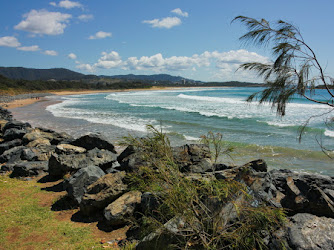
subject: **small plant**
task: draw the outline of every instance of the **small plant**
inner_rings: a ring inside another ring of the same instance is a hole
[[[150,134],[146,137],[141,138],[127,137],[126,141],[138,150],[145,161],[145,166],[140,167],[137,172],[129,173],[127,177],[131,188],[146,192],[151,192],[159,203],[153,210],[144,212],[140,223],[143,236],[155,231],[163,232],[164,224],[173,222],[176,226],[177,230],[173,232],[175,248],[186,249],[192,248],[217,249],[227,248],[240,249],[254,249],[266,247],[262,239],[264,230],[269,234],[284,224],[285,215],[281,209],[264,206],[255,207],[251,205],[255,198],[247,192],[247,187],[243,184],[234,180],[218,180],[212,175],[194,179],[180,172],[178,166],[173,157],[173,151],[166,135],[152,126],[148,126]],[[209,133],[206,141],[212,143],[218,156],[223,148],[222,136]]]
[[[214,134],[213,132],[209,131],[206,135],[202,135],[201,138],[201,143],[205,144],[206,145],[210,148],[212,159],[214,163],[217,163],[219,156],[224,155],[226,155],[232,158],[230,154],[234,151],[234,148],[225,142],[223,140],[223,134],[219,133]]]

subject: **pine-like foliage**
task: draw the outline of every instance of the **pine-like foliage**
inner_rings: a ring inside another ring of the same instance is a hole
[[[271,50],[275,60],[271,63],[266,64],[255,62],[246,63],[241,65],[240,68],[246,70],[255,71],[259,76],[263,78],[268,85],[266,89],[250,96],[247,101],[251,101],[257,99],[260,103],[269,102],[275,107],[279,115],[284,116],[285,114],[286,105],[295,94],[302,96],[310,101],[326,105],[334,109],[334,90],[330,88],[334,87],[334,79],[326,75],[315,53],[305,42],[298,28],[291,24],[281,20],[277,21],[273,25],[264,19],[259,20],[243,16],[238,16],[231,22],[238,21],[245,25],[248,30],[248,32],[239,38],[246,43],[262,46],[271,46]],[[316,96],[313,91],[317,85],[323,85],[329,94],[329,98],[325,101],[321,98]]]

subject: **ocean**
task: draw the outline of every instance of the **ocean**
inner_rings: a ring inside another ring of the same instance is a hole
[[[302,98],[296,97],[287,105],[286,113],[284,117],[277,116],[275,110],[268,104],[259,105],[255,102],[246,103],[245,99],[252,93],[262,90],[261,88],[187,88],[167,90],[121,92],[49,97],[49,101],[37,103],[26,107],[14,109],[14,115],[17,119],[29,122],[33,125],[51,128],[60,131],[64,131],[74,136],[78,136],[90,132],[101,132],[114,141],[120,141],[125,135],[145,136],[147,124],[155,126],[167,134],[174,145],[199,142],[200,136],[207,134],[209,130],[215,133],[221,133],[225,142],[234,147],[234,152],[229,156],[224,156],[220,160],[228,164],[240,165],[255,159],[261,158],[266,161],[270,169],[281,168],[310,172],[316,172],[334,176],[334,160],[328,158],[321,150],[319,143],[328,148],[334,149],[334,128],[327,127],[325,123],[333,115],[327,106],[310,102]],[[299,129],[310,117],[309,125],[304,131],[301,142],[298,141]],[[325,100],[328,96],[325,90],[316,90],[316,94]]]

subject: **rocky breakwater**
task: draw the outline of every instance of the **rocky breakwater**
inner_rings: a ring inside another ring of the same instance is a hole
[[[64,179],[62,184],[73,204],[80,208],[80,216],[88,219],[99,215],[100,224],[106,225],[109,231],[125,226],[129,228],[129,238],[138,242],[137,249],[163,249],[183,243],[190,249],[194,248],[199,249],[203,248],[197,236],[192,236],[196,233],[201,237],[200,227],[204,222],[199,219],[194,225],[186,221],[185,214],[173,217],[164,223],[158,222],[158,218],[167,218],[171,216],[164,206],[161,195],[169,185],[161,186],[158,192],[146,192],[142,189],[133,185],[133,179],[149,178],[147,170],[162,171],[154,164],[155,160],[146,158],[143,150],[133,145],[128,146],[123,152],[117,154],[114,145],[101,135],[97,134],[86,135],[79,138],[73,138],[67,134],[41,128],[32,128],[30,124],[12,120],[9,113],[2,111],[0,125],[1,136],[0,151],[1,173],[9,172],[11,177],[27,179],[38,176],[47,176],[58,179]],[[334,178],[324,175],[295,172],[283,169],[268,171],[266,163],[262,160],[253,161],[241,166],[229,166],[222,164],[212,164],[208,146],[192,144],[172,148],[170,156],[177,167],[180,176],[190,184],[202,185],[211,181],[217,183],[236,183],[243,186],[242,192],[235,196],[233,201],[223,202],[217,198],[206,197],[205,210],[208,214],[218,216],[224,227],[219,229],[226,233],[239,227],[242,217],[239,212],[240,207],[247,201],[251,209],[263,206],[284,209],[287,219],[284,225],[280,224],[270,230],[264,225],[260,232],[261,242],[254,245],[260,244],[262,248],[275,249],[334,249]],[[158,226],[147,231],[147,218],[155,218]],[[216,248],[228,247],[229,242],[226,237]],[[170,174],[170,180],[176,179],[175,172]],[[188,203],[185,207],[197,206],[199,204]],[[167,214],[160,214],[165,210]],[[233,246],[240,249],[238,245]]]

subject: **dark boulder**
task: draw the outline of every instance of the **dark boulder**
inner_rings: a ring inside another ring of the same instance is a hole
[[[13,139],[15,140],[5,142],[0,144],[0,154],[1,154],[5,151],[14,147],[22,145],[22,140],[20,139]]]
[[[27,132],[23,129],[11,128],[5,131],[3,135],[3,139],[6,141],[11,141],[17,139],[22,139],[23,137],[26,133]]]
[[[96,181],[104,175],[104,173],[99,167],[93,166],[87,166],[89,167],[82,168],[79,170],[67,180],[64,184],[69,197],[70,197],[78,204],[80,204],[83,196],[86,191],[86,189],[88,186]]]
[[[26,177],[39,176],[46,173],[48,169],[48,162],[44,161],[37,161],[33,162],[21,162],[17,164],[15,164],[13,168],[13,172],[11,173],[10,177]]]
[[[3,119],[8,121],[12,121],[12,115],[10,111],[0,106],[0,119]]]
[[[130,222],[129,220],[130,218],[134,213],[137,207],[140,205],[142,192],[138,191],[131,191],[124,194],[107,206],[104,210],[104,216],[110,225],[114,226],[118,226],[126,224]]]
[[[9,129],[15,128],[21,130],[26,130],[27,128],[31,128],[31,125],[28,123],[24,123],[19,121],[13,120],[14,121],[10,121],[4,126],[3,131],[4,132]]]
[[[88,185],[87,190],[84,195],[80,204],[80,210],[84,215],[89,215],[97,211],[102,210],[112,202],[121,196],[127,189],[127,185],[122,182],[125,176],[125,172],[119,172],[117,173],[109,174],[105,175],[89,186]]]
[[[49,172],[50,176],[57,177],[63,177],[65,174],[75,172],[80,169],[88,166],[88,160],[85,154],[71,154],[73,155],[60,154],[52,153],[52,154],[49,160]]]
[[[101,168],[101,169],[105,170],[109,168],[113,167],[113,162],[114,164],[117,160],[117,155],[114,153],[108,150],[95,148],[87,152],[87,158],[88,158],[90,163]]]
[[[0,163],[6,163],[4,162],[12,163],[21,160],[22,150],[26,148],[23,146],[17,146],[5,151],[0,157]]]
[[[111,152],[116,153],[114,145],[106,138],[103,135],[99,134],[88,134],[77,139],[70,143],[73,145],[85,148],[85,149],[90,150],[95,149],[93,148],[103,149],[107,150]]]
[[[185,144],[187,145],[172,148],[173,152],[174,159],[179,166],[181,172],[190,172],[201,173],[213,169],[213,165],[211,163],[211,157],[209,147],[203,144]]]
[[[21,157],[22,160],[33,161],[37,160],[38,158],[38,157],[34,151],[30,148],[27,148],[23,149]]]

